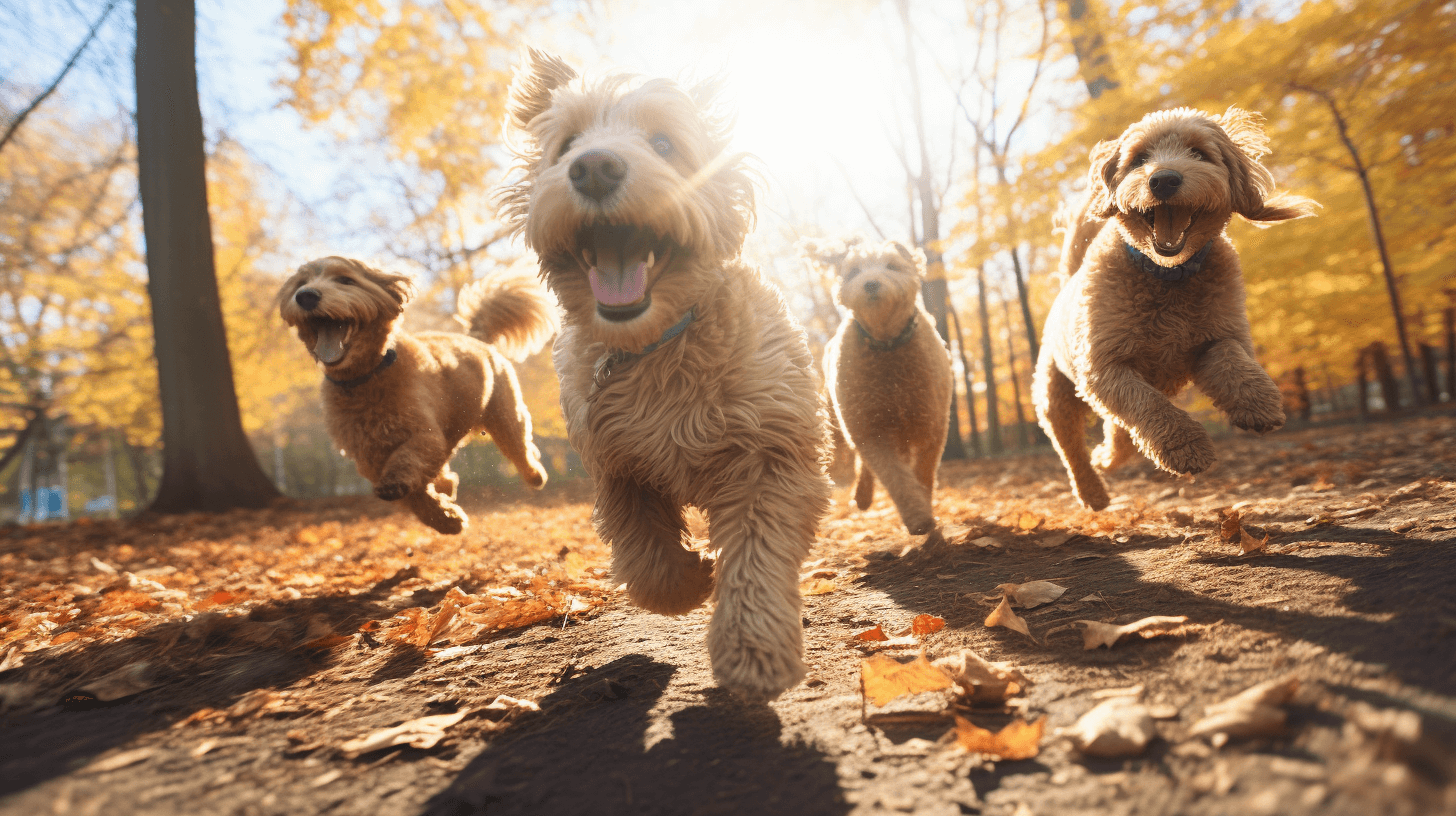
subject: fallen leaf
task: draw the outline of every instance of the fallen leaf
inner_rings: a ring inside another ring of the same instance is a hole
[[[97,760],[84,768],[82,773],[101,773],[121,769],[149,759],[155,752],[155,748],[147,747],[129,750]]]
[[[501,694],[497,696],[493,701],[482,709],[490,719],[499,720],[516,713],[540,713],[541,709],[538,703],[532,700],[520,699]]]
[[[952,680],[944,671],[932,664],[922,655],[909,664],[903,663],[885,655],[877,654],[861,661],[861,674],[863,693],[876,705],[883,706],[899,696],[948,688],[952,687]]]
[[[1030,512],[1022,512],[1018,518],[1017,525],[1021,530],[1028,531],[1034,530],[1044,521],[1043,517]]]
[[[1145,750],[1147,745],[1156,734],[1153,719],[1148,708],[1134,696],[1119,696],[1100,702],[1081,717],[1065,732],[1077,749],[1090,756],[1113,758],[1140,756]]]
[[[957,745],[965,750],[994,756],[1003,760],[1023,760],[1037,756],[1046,721],[1045,716],[1030,724],[1022,720],[1014,720],[999,731],[995,733],[977,726],[963,717],[956,716]]]
[[[461,721],[469,712],[469,708],[463,708],[455,713],[425,716],[388,728],[378,730],[364,737],[348,741],[340,745],[340,750],[351,757],[396,745],[407,745],[421,749],[433,748],[445,735],[445,730]]]
[[[1291,675],[1258,684],[1224,701],[1208,706],[1203,717],[1190,728],[1189,737],[1224,734],[1230,737],[1272,736],[1282,733],[1287,715],[1282,708],[1298,690],[1300,682],[1297,676]]]
[[[987,617],[984,622],[987,627],[995,627],[999,626],[1011,629],[1031,637],[1029,630],[1025,621],[1012,610],[1009,597],[1004,596],[999,604]]]
[[[971,706],[986,705],[1001,705],[1006,700],[1023,692],[1031,682],[1024,674],[1006,662],[989,662],[970,649],[962,649],[959,654],[934,660],[934,665],[946,672],[957,686],[957,691],[962,701]]]
[[[118,670],[83,685],[63,695],[62,703],[71,705],[97,701],[105,702],[121,699],[149,689],[156,685],[149,662],[143,661],[126,665]]]
[[[1090,650],[1103,646],[1111,647],[1123,636],[1134,633],[1141,633],[1146,637],[1161,634],[1182,624],[1189,619],[1185,616],[1152,616],[1127,624],[1121,625],[1085,620],[1074,621],[1084,625],[1084,650]]]
[[[967,542],[969,545],[979,547],[985,549],[990,549],[1003,548],[1004,544],[999,540],[990,536],[983,536]]]
[[[834,581],[822,578],[816,578],[801,584],[801,595],[809,596],[820,595],[835,591],[838,587]]]
[[[1220,535],[1226,541],[1231,542],[1239,540],[1242,529],[1240,521],[1240,514],[1235,510],[1230,510],[1223,518],[1220,525]]]
[[[911,625],[911,633],[917,636],[922,636],[939,631],[944,628],[945,623],[944,619],[927,614],[921,614],[914,618]]]
[[[1241,555],[1246,555],[1253,552],[1259,552],[1266,551],[1270,537],[1267,533],[1262,540],[1256,539],[1241,527],[1240,530],[1240,545]]]
[[[1028,609],[1054,601],[1066,592],[1066,588],[1048,581],[1035,581],[1021,584],[1008,583],[999,585],[995,588],[1006,596],[1011,598],[1017,605]]]
[[[869,629],[855,635],[853,639],[864,641],[885,641],[889,640],[888,636],[884,633],[881,626],[877,625]]]
[[[1072,537],[1071,533],[1062,532],[1058,532],[1043,536],[1035,542],[1037,546],[1044,549],[1048,549],[1058,547],[1068,542]]]
[[[69,631],[55,636],[50,640],[51,645],[60,645],[76,639],[80,637],[79,633],[75,631]]]

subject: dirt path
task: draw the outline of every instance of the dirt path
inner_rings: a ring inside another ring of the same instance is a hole
[[[446,540],[373,501],[307,503],[257,513],[15,530],[0,536],[0,645],[11,668],[0,673],[0,810],[7,813],[670,814],[1242,814],[1456,814],[1456,417],[1428,417],[1392,423],[1219,439],[1220,466],[1196,480],[1174,480],[1139,464],[1113,479],[1114,507],[1098,515],[1075,509],[1056,460],[1046,455],[944,467],[937,511],[957,527],[952,541],[923,544],[904,535],[884,499],[866,515],[836,506],[806,569],[805,623],[809,680],[769,705],[747,705],[713,688],[703,641],[706,611],[670,620],[629,608],[604,578],[605,551],[590,533],[588,496],[567,491],[530,501],[478,498],[466,537]],[[1008,709],[972,712],[971,720],[992,731],[1020,716],[1048,721],[1037,757],[1009,762],[958,749],[939,705],[904,697],[901,718],[864,720],[860,661],[875,648],[853,637],[876,624],[892,636],[922,612],[945,619],[946,627],[888,655],[945,657],[966,648],[1016,666],[1033,681]],[[1087,759],[1056,734],[1096,704],[1098,691],[1143,684],[1145,701],[1167,709],[1145,756],[1127,760]],[[1300,680],[1282,736],[1213,744],[1186,735],[1207,706],[1259,682],[1292,675]],[[1001,583],[1048,579],[1068,588],[1054,603],[1023,611],[1031,636],[983,625]],[[1085,651],[1075,619],[1124,623],[1151,615],[1188,616],[1173,633]],[[349,751],[349,741],[420,717],[458,714],[435,746]],[[1219,532],[1230,507],[1265,552],[1243,556]],[[499,696],[537,702],[538,713]]]

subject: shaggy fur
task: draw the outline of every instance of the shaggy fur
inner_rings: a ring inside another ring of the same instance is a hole
[[[925,253],[893,241],[877,245],[862,244],[857,239],[846,242],[800,241],[799,250],[810,260],[836,271],[835,302],[851,312],[825,349],[824,364],[832,407],[847,444],[846,459],[860,459],[854,501],[861,511],[871,506],[876,476],[884,484],[908,531],[915,536],[932,532],[936,526],[932,503],[936,473],[946,443],[953,377],[949,353],[934,327],[934,320],[920,302],[925,266]]]
[[[617,77],[586,85],[558,58],[531,50],[512,85],[508,112],[523,177],[502,193],[503,208],[541,258],[541,273],[564,307],[563,327],[553,350],[569,437],[596,483],[595,528],[613,550],[613,570],[635,604],[662,614],[685,614],[713,596],[716,604],[706,642],[717,682],[748,697],[773,698],[803,677],[798,570],[827,507],[829,490],[821,460],[826,443],[825,418],[804,333],[789,315],[779,291],[737,257],[753,216],[753,188],[737,156],[728,155],[726,122],[710,113],[711,89],[686,90],[671,81]],[[686,504],[707,514],[713,561],[692,542],[683,519]]]
[[[556,329],[554,310],[547,294],[531,276],[497,276],[472,283],[459,294],[457,319],[470,335],[442,332],[406,333],[397,325],[414,288],[407,277],[381,272],[352,259],[328,257],[304,264],[279,290],[279,314],[325,369],[322,397],[329,435],[373,485],[375,496],[388,501],[402,500],[423,523],[445,534],[461,533],[469,519],[454,501],[458,479],[447,463],[469,432],[488,433],[529,486],[540,489],[547,479],[532,438],[531,419],[507,356],[519,359],[539,349]],[[391,348],[397,356],[392,363],[384,363]]]
[[[1279,390],[1254,359],[1239,260],[1224,231],[1235,213],[1260,227],[1313,214],[1314,201],[1273,191],[1273,177],[1258,161],[1269,149],[1257,115],[1232,108],[1219,117],[1184,108],[1153,113],[1127,129],[1118,140],[1098,144],[1092,151],[1089,198],[1065,237],[1062,266],[1065,283],[1048,316],[1033,386],[1037,414],[1069,472],[1077,498],[1095,511],[1110,503],[1106,487],[1093,466],[1110,471],[1139,450],[1164,471],[1189,474],[1204,471],[1216,459],[1212,443],[1201,425],[1169,400],[1192,380],[1237,427],[1262,433],[1282,426],[1284,419]],[[1181,266],[1205,249],[1199,270],[1182,280],[1167,283],[1132,261],[1129,245],[1164,270]],[[1092,410],[1104,418],[1104,443],[1089,456],[1085,439],[1085,423]]]

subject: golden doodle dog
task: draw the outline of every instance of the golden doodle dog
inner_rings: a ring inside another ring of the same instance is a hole
[[[711,112],[711,88],[687,90],[668,80],[617,76],[589,85],[558,58],[531,49],[511,85],[508,115],[523,176],[502,192],[503,211],[541,258],[541,273],[563,307],[563,325],[553,350],[570,440],[596,483],[595,529],[612,547],[614,572],[638,606],[667,615],[687,613],[713,595],[715,606],[706,642],[718,684],[749,698],[772,698],[803,677],[798,571],[828,504],[829,486],[822,467],[827,428],[807,341],[776,288],[738,257],[754,213],[754,190],[738,156],[727,153],[727,122]],[[690,537],[683,514],[691,504],[708,517],[711,558]]]
[[[531,419],[507,356],[519,359],[540,349],[556,328],[555,308],[533,276],[507,274],[477,281],[461,290],[456,318],[469,334],[445,332],[406,333],[399,325],[404,307],[415,292],[409,277],[381,272],[349,258],[327,257],[304,264],[279,290],[279,313],[325,370],[322,394],[327,431],[373,485],[375,496],[388,501],[401,500],[423,523],[444,534],[459,534],[469,521],[455,500],[458,477],[449,467],[449,458],[471,432],[488,433],[528,486],[542,488],[547,477],[532,439]]]
[[[1106,487],[1093,466],[1110,471],[1139,450],[1165,472],[1194,474],[1206,469],[1216,460],[1212,442],[1200,423],[1170,402],[1191,380],[1237,427],[1263,433],[1280,427],[1285,420],[1279,389],[1255,360],[1238,255],[1224,231],[1235,213],[1261,227],[1314,214],[1314,201],[1274,190],[1273,177],[1258,161],[1269,149],[1258,115],[1232,108],[1220,116],[1182,108],[1149,114],[1113,141],[1100,143],[1092,150],[1088,200],[1065,237],[1062,266],[1065,283],[1047,319],[1032,390],[1037,413],[1069,472],[1078,500],[1095,511],[1110,503]],[[1085,440],[1086,419],[1093,410],[1104,419],[1104,442],[1090,455]]]
[[[953,378],[950,356],[920,298],[925,266],[924,253],[891,240],[877,245],[854,240],[821,242],[805,239],[798,248],[811,261],[833,269],[836,275],[834,301],[851,312],[825,348],[824,367],[832,407],[846,442],[845,458],[859,458],[855,503],[863,511],[871,505],[876,477],[883,483],[909,533],[913,535],[929,534],[937,527],[932,506],[935,478],[946,442]]]

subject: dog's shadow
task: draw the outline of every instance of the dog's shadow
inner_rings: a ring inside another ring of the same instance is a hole
[[[478,812],[509,814],[649,814],[653,813],[754,814],[843,814],[850,810],[839,789],[835,763],[811,746],[782,743],[782,723],[769,706],[743,702],[720,690],[708,691],[703,702],[655,721],[651,713],[662,698],[676,669],[640,655],[631,655],[572,679],[541,701],[543,717],[497,739],[426,805],[426,816],[461,816]]]

